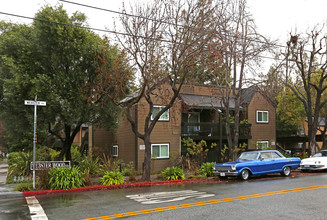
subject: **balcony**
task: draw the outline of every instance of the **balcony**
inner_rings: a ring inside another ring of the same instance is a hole
[[[220,126],[219,123],[204,122],[198,123],[190,123],[182,122],[181,131],[181,136],[184,137],[189,137],[193,139],[208,139],[215,140],[220,138],[220,134],[219,130]],[[251,124],[240,124],[239,129],[239,139],[251,139]],[[226,133],[225,124],[223,124],[222,127],[222,139],[226,139]],[[234,124],[231,124],[231,132],[233,132],[233,130]]]

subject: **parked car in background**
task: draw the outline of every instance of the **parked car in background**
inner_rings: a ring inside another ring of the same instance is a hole
[[[216,164],[214,166],[214,171],[213,173],[223,179],[229,177],[239,177],[244,180],[246,180],[251,176],[261,175],[275,173],[280,173],[284,176],[289,176],[292,169],[296,169],[300,166],[301,160],[300,158],[287,158],[282,155],[279,151],[275,150],[266,150],[262,151],[253,151],[243,152],[236,161]]]
[[[304,172],[308,171],[321,170],[327,169],[327,150],[323,150],[309,158],[303,159],[302,160],[300,165],[300,169]]]

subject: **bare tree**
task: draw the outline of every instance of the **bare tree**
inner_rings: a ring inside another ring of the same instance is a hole
[[[222,57],[222,67],[224,74],[217,72],[216,74],[216,82],[219,86],[223,86],[222,90],[220,93],[224,95],[221,101],[226,120],[225,122],[226,132],[230,157],[234,159],[237,154],[236,149],[239,143],[239,129],[241,105],[243,104],[242,93],[246,78],[246,74],[253,72],[253,66],[258,65],[261,61],[260,56],[263,52],[267,51],[271,46],[270,42],[263,36],[257,33],[255,23],[247,9],[246,0],[232,0],[230,1],[222,1],[221,4],[216,7],[216,19],[219,24],[216,31]],[[233,111],[234,115],[234,125],[231,127],[230,115]],[[230,105],[234,102],[233,106]]]
[[[144,141],[145,147],[145,152],[144,167],[142,180],[150,180],[151,158],[151,134],[158,120],[163,113],[173,106],[179,94],[187,75],[199,61],[199,57],[205,56],[206,45],[214,35],[207,29],[215,24],[207,21],[212,17],[212,7],[209,1],[183,0],[156,0],[144,5],[136,5],[131,8],[128,14],[122,15],[120,19],[125,36],[117,36],[117,39],[124,51],[129,57],[140,76],[140,83],[139,90],[130,98],[125,99],[123,103],[126,107],[128,119],[136,136]],[[148,111],[145,118],[143,131],[138,130],[135,121],[132,116],[132,107],[142,99],[145,99],[148,106]],[[164,106],[156,115],[153,116],[154,106],[158,102]]]
[[[327,80],[327,74],[326,70],[327,66],[327,50],[326,48],[327,36],[323,34],[324,28],[314,27],[312,30],[302,37],[301,35],[293,35],[287,43],[287,51],[285,55],[286,59],[286,69],[284,78],[286,86],[288,86],[301,101],[304,106],[308,123],[308,127],[309,149],[312,156],[316,151],[316,136],[319,124],[319,114],[326,104],[327,100],[322,97],[327,87],[326,78]]]

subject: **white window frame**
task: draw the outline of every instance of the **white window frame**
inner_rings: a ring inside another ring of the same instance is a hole
[[[168,111],[166,111],[168,115],[168,116],[167,120],[166,118],[161,118],[165,115],[165,111],[159,118],[158,121],[169,121],[170,119],[169,109],[166,110]],[[161,109],[165,107],[166,106],[154,105],[153,108],[160,108]],[[154,119],[155,115],[154,117],[152,113],[151,118],[151,120],[155,120]]]
[[[156,159],[165,159],[169,158],[170,150],[170,148],[169,143],[160,143],[158,144],[151,144],[151,158]],[[163,145],[167,145],[168,147],[168,155],[166,156],[162,156],[160,155],[158,157],[153,157],[153,146],[159,146],[159,155],[160,153],[161,151],[161,146]]]
[[[119,154],[118,153],[119,148],[118,145],[113,145],[112,148],[112,156],[114,157],[118,157]],[[115,153],[116,150],[116,155]]]
[[[257,141],[256,144],[257,149],[259,149],[259,146],[258,148],[259,144],[261,145],[262,144],[266,144],[268,149],[269,147],[269,141]],[[265,150],[265,148],[260,148],[260,149]]]
[[[259,110],[257,110],[256,113],[256,122],[259,123],[269,123],[269,111]],[[267,121],[259,121],[259,113],[267,113]]]

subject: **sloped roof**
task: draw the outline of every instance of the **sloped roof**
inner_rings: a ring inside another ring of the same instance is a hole
[[[190,107],[197,108],[205,109],[216,108],[222,108],[224,107],[221,98],[220,98],[216,96],[201,95],[187,94],[180,94],[180,97],[184,104],[185,104]],[[230,98],[229,103],[230,108],[235,108],[235,100]]]
[[[138,89],[137,91],[136,91],[131,94],[127,96],[119,102],[121,103],[119,104],[124,104],[128,103],[132,101],[138,97],[140,92]]]
[[[243,89],[242,92],[243,100],[244,104],[248,105],[251,101],[255,93],[255,89],[251,88],[245,88],[247,89]]]
[[[244,104],[248,106],[250,103],[253,97],[256,92],[260,93],[262,96],[276,108],[276,107],[270,98],[261,90],[256,86],[252,86],[248,88],[245,88],[241,90],[243,98],[243,106]]]

